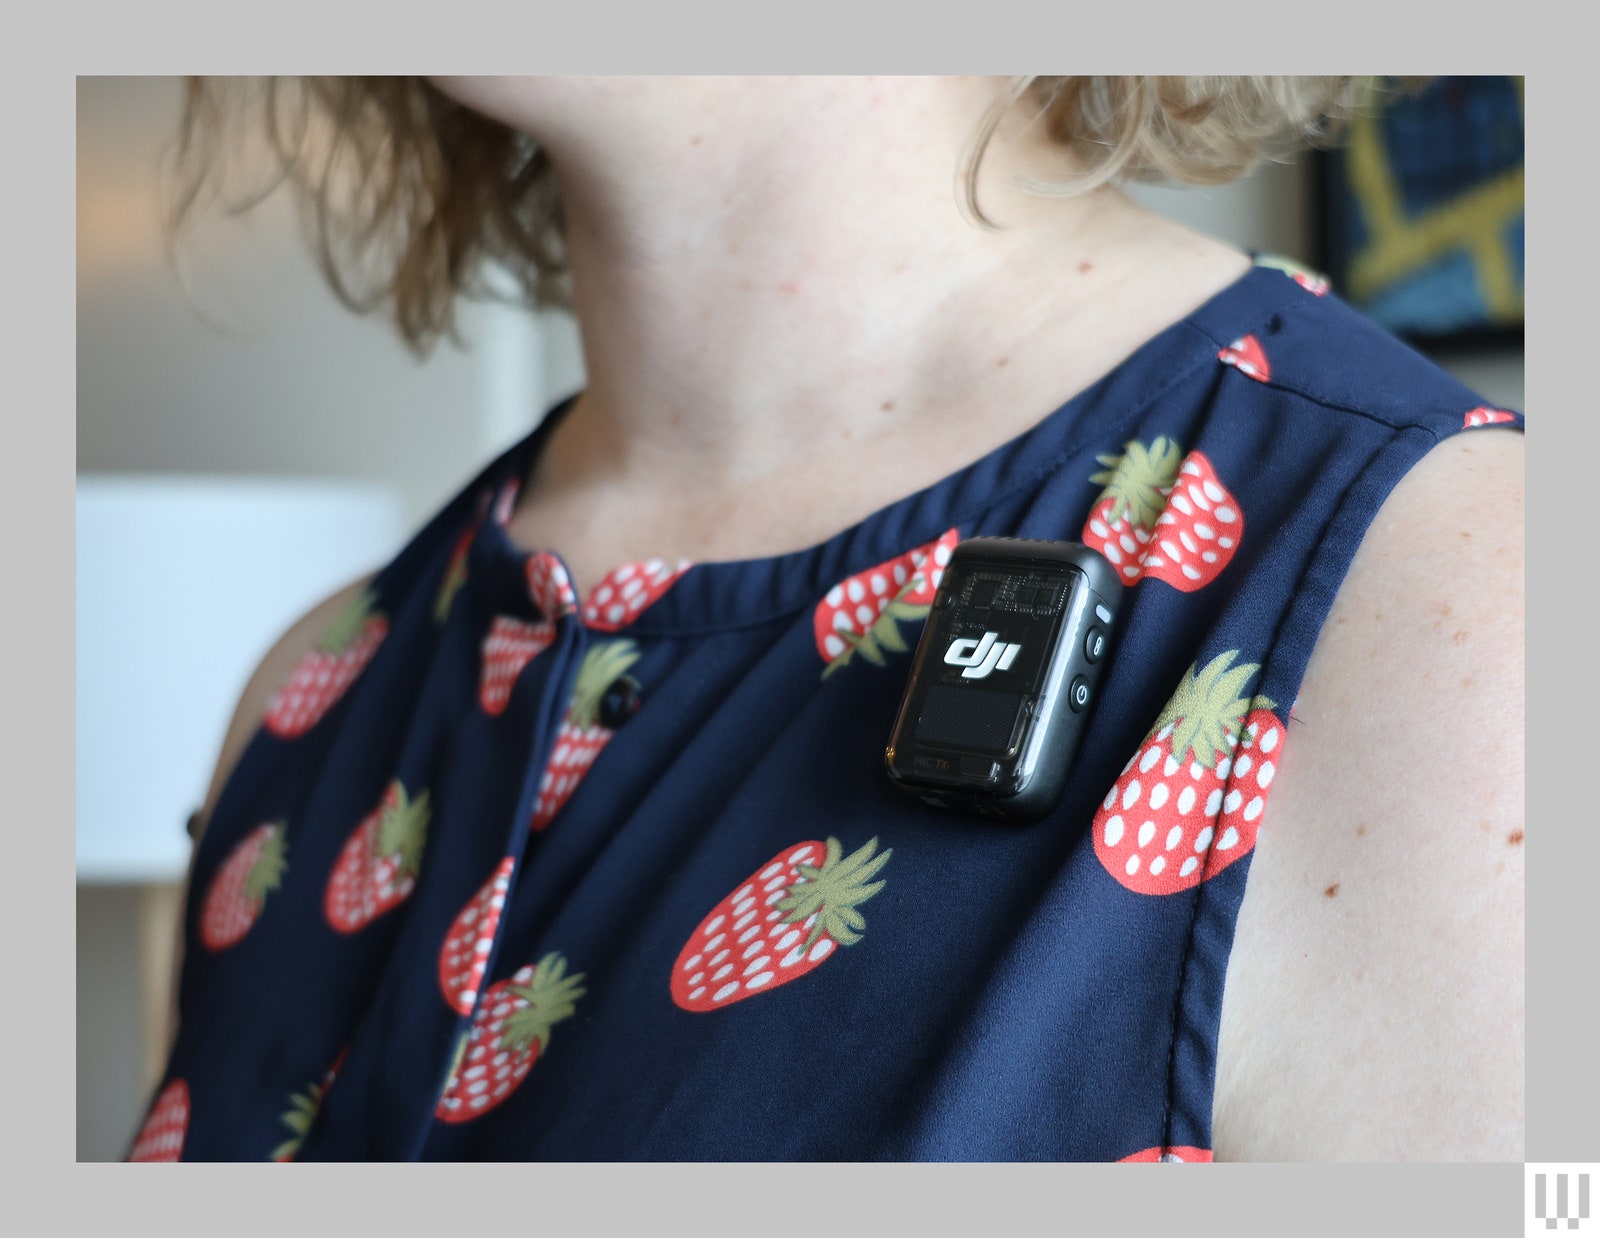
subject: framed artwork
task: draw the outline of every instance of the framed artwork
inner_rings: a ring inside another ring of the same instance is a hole
[[[1381,103],[1348,123],[1337,146],[1317,157],[1320,263],[1337,293],[1395,333],[1425,348],[1521,342],[1524,306],[1524,79],[1520,77],[1433,77],[1418,85],[1392,84]]]

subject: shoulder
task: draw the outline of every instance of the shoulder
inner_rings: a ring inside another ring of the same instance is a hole
[[[196,840],[204,829],[224,785],[269,708],[273,698],[317,642],[373,581],[375,574],[368,574],[333,593],[310,609],[287,630],[264,656],[248,680],[226,730],[216,765],[193,831]]]
[[[1259,836],[1227,974],[1219,1045],[1214,1137],[1218,1160],[1521,1160],[1523,1067],[1523,447],[1521,434],[1485,430],[1448,437],[1405,474],[1368,526],[1317,642],[1296,700],[1271,812]]]

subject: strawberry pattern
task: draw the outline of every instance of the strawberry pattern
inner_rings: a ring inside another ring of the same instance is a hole
[[[509,889],[516,857],[509,856],[502,859],[489,879],[453,921],[439,954],[439,985],[446,1001],[458,1014],[470,1014],[474,1008]]]
[[[388,617],[375,609],[375,599],[371,591],[364,591],[347,607],[310,653],[297,664],[288,681],[271,700],[264,721],[265,730],[283,739],[296,739],[311,730],[333,707],[372,660],[388,632]]]
[[[201,914],[200,939],[205,948],[212,951],[222,950],[241,941],[261,913],[268,895],[280,886],[285,871],[287,848],[284,823],[278,822],[259,826],[239,843],[213,878],[204,900]]]
[[[632,622],[650,605],[661,597],[692,565],[686,559],[670,564],[657,558],[645,562],[624,564],[610,572],[590,593],[583,607],[585,625],[598,631],[615,632]]]
[[[1215,1046],[1229,943],[1287,750],[1304,740],[1290,711],[1337,583],[1397,476],[1448,435],[1523,425],[1364,323],[1312,272],[1264,264],[1016,439],[812,548],[766,559],[689,564],[662,554],[576,582],[555,549],[526,552],[506,531],[547,430],[510,449],[397,556],[289,677],[198,839],[184,939],[180,1034],[129,1152],[129,1160],[1013,1160],[1200,1163],[1211,1159]],[[965,817],[904,797],[889,784],[882,755],[916,647],[955,545],[974,536],[1081,540],[1111,562],[1125,588],[1074,766],[1055,812],[1030,825]]]
[[[1247,334],[1219,351],[1218,356],[1221,361],[1236,368],[1249,377],[1261,382],[1268,382],[1271,377],[1271,367],[1260,340],[1252,334]]]
[[[1118,571],[1125,587],[1151,577],[1188,593],[1213,583],[1233,559],[1244,533],[1244,515],[1236,498],[1225,488],[1207,456],[1196,450],[1184,455],[1175,440],[1161,435],[1148,444],[1130,440],[1121,454],[1097,457],[1105,468],[1091,476],[1090,481],[1105,486],[1086,523],[1079,540],[1102,553]]]
[[[567,961],[560,953],[550,953],[535,965],[522,967],[508,979],[487,989],[468,1030],[462,1037],[434,1115],[444,1123],[461,1123],[481,1116],[505,1101],[524,1082],[536,1061],[548,1050],[555,1024],[574,1015],[577,1001],[585,994],[583,973],[569,974]]]
[[[1169,1147],[1153,1146],[1120,1158],[1118,1163],[1210,1163],[1213,1159],[1211,1149],[1192,1147]]]
[[[415,888],[430,814],[428,793],[426,789],[413,799],[401,782],[391,782],[377,808],[364,818],[347,839],[328,878],[323,903],[326,920],[339,933],[355,933],[404,901]]]
[[[704,1012],[773,990],[817,968],[840,946],[852,946],[861,940],[866,922],[857,908],[884,888],[885,880],[874,880],[893,852],[879,849],[876,837],[845,858],[838,840],[830,837],[826,842],[806,841],[773,858],[708,913],[681,949],[670,976],[672,1001],[685,1010]]]
[[[1162,896],[1192,888],[1248,854],[1254,845],[1282,749],[1283,730],[1267,701],[1240,695],[1260,669],[1253,664],[1235,664],[1236,651],[1226,651],[1198,670],[1191,667],[1157,720],[1155,729],[1127,764],[1096,812],[1092,827],[1096,855],[1108,873],[1131,892]]]
[[[187,1083],[182,1079],[174,1079],[163,1088],[155,1099],[137,1135],[127,1158],[127,1162],[175,1162],[181,1159],[187,1131],[190,1109],[190,1098]]]
[[[856,654],[876,666],[886,666],[887,654],[906,654],[910,650],[899,624],[924,620],[960,533],[952,527],[937,539],[853,575],[833,586],[813,611],[813,629],[817,649],[825,664],[824,677],[847,665]]]

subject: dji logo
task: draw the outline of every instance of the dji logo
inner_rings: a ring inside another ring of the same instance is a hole
[[[944,662],[949,665],[963,667],[962,678],[985,679],[993,670],[1008,670],[1021,648],[1020,644],[1001,642],[997,633],[988,630],[980,640],[969,638],[958,638],[952,642],[944,657]]]
[[[1529,1221],[1528,1233],[1539,1232],[1535,1221],[1543,1221],[1543,1230],[1556,1230],[1560,1222],[1564,1221],[1566,1230],[1577,1230],[1590,1217],[1590,1174],[1586,1172],[1535,1172],[1531,1175],[1533,1219]]]

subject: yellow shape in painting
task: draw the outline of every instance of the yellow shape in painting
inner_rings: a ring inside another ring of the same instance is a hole
[[[1472,261],[1488,314],[1495,320],[1516,320],[1523,312],[1523,292],[1500,237],[1504,228],[1524,210],[1524,169],[1519,165],[1449,201],[1413,217],[1405,213],[1376,117],[1361,117],[1350,124],[1346,153],[1350,186],[1365,216],[1370,241],[1353,257],[1349,274],[1350,294],[1363,301],[1410,273],[1452,251],[1464,250]],[[1519,107],[1523,95],[1518,81]]]

